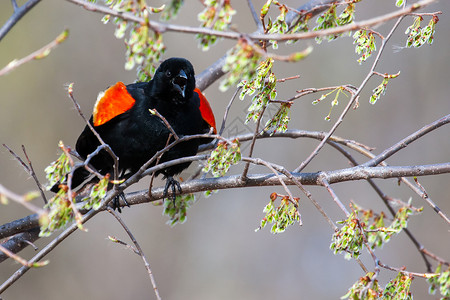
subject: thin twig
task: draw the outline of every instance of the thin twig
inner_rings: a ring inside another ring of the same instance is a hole
[[[47,200],[43,191],[43,190],[42,186],[37,178],[27,154],[25,150],[25,148],[22,144],[22,148],[28,162],[28,166],[10,147],[9,148],[6,144],[2,144],[10,153],[22,166],[27,173],[31,176],[32,176],[36,183],[40,191],[40,192],[45,204],[47,203]]]
[[[374,166],[385,160],[400,150],[404,148],[421,137],[438,128],[449,123],[450,123],[450,114],[449,114],[423,127],[419,130],[413,133],[382,152],[382,153],[378,155],[366,163],[362,164],[362,166]]]
[[[13,70],[23,64],[28,62],[32,60],[40,59],[46,57],[50,52],[50,51],[61,43],[65,41],[68,35],[68,30],[65,30],[57,37],[51,42],[40,49],[19,60],[16,59],[12,61],[2,69],[0,71],[0,76],[2,76]]]
[[[230,110],[232,105],[234,101],[234,100],[241,89],[241,87],[237,87],[225,110],[221,126],[219,133],[219,135],[222,135],[225,128],[225,126],[229,111]]]
[[[407,15],[436,1],[437,0],[422,0],[408,6],[403,9],[399,10],[367,20],[346,25],[327,29],[302,33],[284,34],[264,34],[259,32],[248,34],[248,38],[257,41],[261,40],[266,41],[273,40],[280,41],[310,39],[318,37],[329,36],[357,30],[363,28],[371,27]],[[130,13],[116,11],[108,7],[80,0],[66,0],[83,7],[87,10],[115,16],[127,21],[143,24],[148,24],[150,28],[160,33],[169,32],[176,32],[194,34],[200,34],[211,35],[224,38],[237,40],[241,38],[242,34],[238,32],[214,30],[203,27],[194,27],[172,24],[168,24],[155,21],[145,20]]]
[[[16,11],[19,7],[16,1],[17,0],[11,0],[12,6],[13,6],[13,10]]]
[[[40,215],[44,214],[45,212],[43,209],[29,202],[30,199],[32,199],[32,196],[28,195],[29,196],[25,195],[24,196],[16,194],[13,192],[9,190],[2,185],[0,183],[0,195],[4,196],[8,199],[12,200],[22,205],[29,210]]]
[[[450,220],[446,215],[430,198],[424,187],[420,184],[417,178],[414,178],[414,180],[421,194],[423,199],[432,207],[437,214],[441,217],[450,225]]]
[[[326,220],[333,229],[334,230],[338,229],[337,228],[335,224],[318,203],[312,196],[312,195],[309,191],[305,189],[298,179],[293,176],[288,170],[281,166],[271,163],[265,162],[268,164],[273,168],[284,175],[292,181],[294,185],[295,185],[304,193]],[[246,160],[251,162],[255,164],[261,164],[262,159],[246,158],[245,157]]]
[[[263,29],[262,22],[261,24],[260,19],[257,13],[251,0],[247,0],[247,3],[254,21],[256,25],[258,30],[262,30]]]
[[[277,177],[280,183],[288,194],[289,195],[289,199],[295,206],[299,205],[294,201],[294,197],[282,178],[271,164],[266,161],[259,158],[242,157],[242,160],[247,162],[265,166],[266,167],[271,170],[273,174]]]
[[[379,266],[392,271],[399,272],[406,275],[412,276],[425,278],[429,278],[434,277],[440,275],[437,273],[422,273],[406,271],[404,268],[405,267],[400,268],[392,267],[379,262]]]
[[[54,249],[58,245],[77,229],[78,227],[76,223],[72,224],[66,229],[57,237],[48,244],[32,258],[29,261],[29,263],[36,263],[44,257]],[[2,293],[15,282],[23,276],[31,268],[28,266],[23,266],[18,270],[7,280],[0,286],[0,294]],[[83,216],[82,223],[84,223],[95,215],[100,212],[100,210],[94,211],[96,210],[92,210]]]
[[[22,145],[22,149],[25,156],[27,160],[30,172],[41,194],[41,196],[44,202],[44,204],[47,204],[47,199],[43,190],[42,184],[39,181],[37,177],[31,162],[27,153],[24,145]]]
[[[110,214],[113,215],[123,228],[126,232],[135,246],[138,252],[138,254],[142,259],[149,275],[153,288],[154,291],[157,299],[161,300],[152,271],[151,270],[150,265],[147,260],[139,244],[132,233],[118,214],[118,213],[109,207],[107,209]]]
[[[149,195],[150,199],[152,197],[151,192],[151,190],[153,186],[153,182],[156,175],[156,172],[153,172],[150,180],[149,187]],[[169,134],[168,139],[167,139],[165,147],[167,147],[168,146],[170,141],[172,137],[172,134]],[[160,160],[162,156],[162,153],[156,160],[156,161],[155,165],[159,165]]]
[[[112,236],[108,236],[108,239],[113,242],[124,246],[128,249],[135,253],[136,254],[140,256],[140,254],[138,250],[134,247],[121,240],[116,237]]]
[[[329,131],[326,136],[319,144],[314,150],[293,172],[299,172],[303,170],[319,152],[322,148],[331,135],[335,132],[338,127],[343,121],[343,119],[355,102],[356,102],[357,98],[369,80],[373,75],[373,73],[378,63],[387,43],[402,20],[405,15],[400,15],[400,16],[384,40],[382,40],[382,44],[376,57],[371,69],[357,90],[352,96],[350,100],[338,119],[333,126]]]
[[[19,8],[16,3],[15,6],[13,1],[13,5],[14,11],[12,15],[5,23],[0,29],[0,42],[3,38],[22,17],[32,9],[35,5],[41,1],[42,0],[29,0]]]
[[[345,214],[348,218],[349,214],[349,213],[345,206],[339,199],[337,195],[331,187],[327,180],[325,179],[319,179],[321,184],[325,187],[332,197],[332,198],[334,201]]]
[[[251,157],[253,154],[253,152],[256,141],[257,136],[261,133],[259,131],[261,120],[266,108],[266,106],[264,106],[259,114],[256,122],[256,126],[252,139],[248,156]],[[248,162],[247,162],[241,175],[242,180],[245,181],[248,173],[250,163]]]
[[[117,181],[119,178],[119,171],[118,167],[119,163],[119,158],[113,151],[109,145],[104,142],[93,126],[89,121],[84,115],[81,110],[81,108],[77,101],[75,99],[73,93],[73,83],[71,83],[68,87],[68,94],[79,114],[83,119],[91,131],[98,140],[100,144],[104,146],[105,150],[106,150],[113,160],[114,174],[114,181]],[[115,189],[117,185],[114,185]]]
[[[31,268],[41,267],[46,265],[50,262],[48,261],[39,262],[35,263],[32,263],[21,257],[15,254],[0,244],[0,251],[4,253],[9,257],[13,259],[24,266]]]
[[[159,113],[156,109],[149,109],[150,113],[155,115],[162,120],[165,125],[167,128],[171,133],[175,139],[176,140],[180,139],[170,124],[166,119],[166,118]]]

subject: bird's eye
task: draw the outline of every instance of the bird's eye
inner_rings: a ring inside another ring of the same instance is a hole
[[[172,73],[171,74],[170,70],[167,70],[165,73],[167,77],[171,77]]]

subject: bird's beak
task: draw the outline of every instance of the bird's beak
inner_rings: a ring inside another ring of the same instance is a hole
[[[174,78],[172,80],[172,84],[174,89],[184,98],[185,96],[185,91],[187,83],[187,76],[184,70],[180,70],[179,74]]]

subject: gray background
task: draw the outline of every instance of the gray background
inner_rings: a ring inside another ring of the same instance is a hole
[[[345,294],[347,290],[363,273],[356,263],[345,261],[342,255],[335,256],[329,249],[332,230],[301,192],[292,187],[292,192],[301,197],[302,226],[292,226],[286,233],[274,236],[268,229],[255,233],[271,191],[284,192],[280,187],[221,191],[209,198],[198,195],[196,204],[189,210],[187,223],[170,228],[160,208],[149,204],[125,209],[122,216],[136,236],[149,260],[163,299],[335,299]],[[101,25],[101,16],[64,1],[48,0],[39,4],[15,26],[0,44],[0,66],[40,48],[66,28],[70,29],[69,39],[43,60],[31,62],[0,78],[0,141],[19,152],[21,144],[25,145],[40,179],[44,181],[43,169],[58,156],[57,144],[60,139],[72,147],[84,125],[66,94],[65,85],[74,81],[75,95],[85,113],[89,115],[98,92],[119,80],[129,84],[135,80],[135,71],[124,71],[124,43],[113,36],[114,25]],[[410,17],[403,22],[386,49],[377,70],[382,73],[403,73],[389,84],[386,94],[374,107],[367,102],[372,89],[381,82],[381,78],[374,77],[363,92],[359,110],[351,111],[336,134],[376,147],[376,154],[425,125],[450,112],[450,68],[448,0],[427,7],[426,12],[442,10],[434,44],[395,52],[393,46],[404,46],[406,27],[413,23]],[[76,232],[48,256],[51,264],[38,270],[31,270],[4,294],[4,299],[150,299],[154,297],[142,260],[121,246],[114,245],[106,239],[109,234],[127,240],[125,232],[109,214],[101,214],[86,224],[88,232]],[[279,78],[300,74],[300,79],[278,85],[279,99],[288,99],[297,89],[345,84],[359,85],[370,68],[373,58],[361,66],[357,64],[351,37],[317,45],[312,41],[300,42],[288,48],[282,47],[281,53],[301,50],[311,43],[315,51],[305,60],[295,64],[277,63],[274,70]],[[429,250],[448,259],[450,248],[448,225],[410,191],[393,180],[378,181],[388,194],[406,201],[412,196],[414,206],[425,206],[425,212],[410,221],[409,227]],[[416,142],[388,160],[391,165],[425,164],[449,161],[450,140],[448,127],[443,127]],[[220,57],[235,42],[223,41],[208,52],[201,51],[192,35],[168,33],[163,36],[167,47],[165,57],[182,56],[192,61],[198,73]],[[296,167],[318,144],[315,140],[257,141],[255,156],[292,168]],[[291,128],[310,130],[328,130],[346,104],[346,97],[341,98],[339,106],[334,108],[331,122],[324,121],[331,98],[313,107],[314,96],[298,99],[291,112]],[[407,266],[410,271],[424,272],[425,268],[420,256],[406,236],[401,234],[376,253],[382,262],[396,267]],[[0,183],[18,194],[36,189],[34,183],[3,147],[0,151]],[[348,182],[333,186],[343,202],[355,201],[363,206],[387,211],[366,182]],[[449,215],[449,174],[420,179],[432,198]],[[305,171],[329,170],[347,167],[347,161],[335,151],[326,147]],[[358,3],[358,20],[395,10],[393,0]],[[233,91],[220,93],[217,83],[205,91],[219,122]],[[247,130],[242,124],[248,102],[235,102],[225,135]],[[310,187],[310,191],[334,220],[342,219],[343,215],[322,188]],[[234,19],[238,30],[249,32],[255,29],[244,1],[232,1],[238,12]],[[175,23],[196,26],[196,14],[202,10],[198,1],[187,1]],[[4,223],[26,215],[30,212],[16,203],[0,207],[0,221]],[[427,283],[418,277],[413,283],[415,299],[436,299],[427,295]],[[0,266],[0,282],[6,280],[19,266],[9,259]],[[10,1],[1,1],[0,6],[0,24],[4,23],[12,12]],[[380,280],[383,285],[397,273],[383,270]],[[386,35],[393,22],[376,29]],[[370,257],[364,253],[363,259],[368,267],[373,266]],[[31,258],[34,250],[28,249],[20,254]],[[149,186],[145,178],[134,190]],[[264,169],[251,167],[250,172],[268,172]],[[51,240],[47,238],[36,242],[40,247]],[[259,10],[264,1],[254,1]],[[192,168],[181,175],[188,178]],[[299,6],[295,1],[289,1],[290,6]],[[237,166],[230,173],[241,171]]]

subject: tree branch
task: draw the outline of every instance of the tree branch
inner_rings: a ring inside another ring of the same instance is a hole
[[[385,160],[407,146],[411,143],[428,133],[446,124],[450,123],[450,114],[449,114],[425,126],[424,127],[408,136],[389,148],[385,150],[374,158],[367,162],[360,166],[374,166]]]
[[[0,42],[3,38],[20,19],[33,8],[36,4],[40,2],[42,0],[29,0],[24,4],[20,7],[17,7],[19,6],[13,4],[14,11],[12,15],[0,29]]]
[[[49,54],[51,50],[66,40],[68,36],[68,30],[64,30],[61,34],[48,44],[23,58],[18,60],[16,58],[12,61],[2,69],[0,71],[0,76],[4,75],[23,64],[28,62],[32,60],[40,59],[45,57]]]

